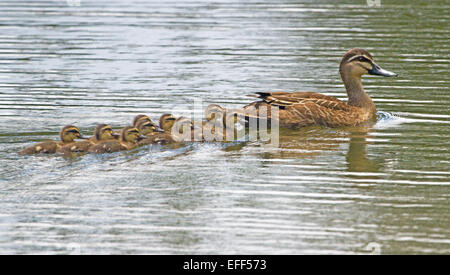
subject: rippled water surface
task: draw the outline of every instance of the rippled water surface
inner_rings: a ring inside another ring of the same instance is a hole
[[[52,0],[47,1],[1,0],[0,6],[0,191],[0,253],[205,253],[301,254],[306,253],[450,253],[449,60],[449,1],[381,1],[381,7],[370,7],[365,0],[343,1],[269,0],[247,1],[204,1],[82,0],[79,6],[68,5],[78,1]],[[398,78],[364,77],[364,84],[378,108],[378,121],[370,125],[336,129],[310,127],[295,131],[282,130],[279,149],[269,150],[258,142],[196,143],[174,148],[156,146],[110,155],[86,155],[71,159],[54,156],[18,156],[17,151],[39,140],[56,139],[62,125],[75,124],[87,134],[99,123],[110,123],[115,129],[128,124],[137,113],[146,113],[156,119],[165,112],[188,116],[195,99],[234,108],[252,102],[247,94],[266,91],[315,91],[346,100],[346,93],[338,73],[338,64],[345,51],[353,47],[368,48],[380,65],[399,74]]]

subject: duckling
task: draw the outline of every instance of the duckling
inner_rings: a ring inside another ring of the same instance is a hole
[[[138,145],[158,144],[168,144],[173,143],[175,142],[170,134],[165,132],[164,131],[159,129],[155,126],[153,122],[145,120],[141,120],[137,125],[137,127],[136,127],[145,138],[139,141]]]
[[[346,103],[334,97],[312,92],[263,92],[252,95],[262,100],[246,105],[243,109],[247,114],[247,119],[252,117],[259,119],[270,120],[272,116],[271,111],[271,106],[279,108],[277,119],[281,127],[296,128],[312,125],[321,125],[330,127],[347,126],[360,124],[373,118],[376,112],[376,107],[370,97],[364,90],[361,81],[361,77],[366,74],[383,76],[388,77],[396,77],[397,74],[383,69],[375,63],[371,54],[366,50],[358,48],[354,48],[346,52],[341,61],[339,67],[340,75],[344,83],[348,97],[348,102]],[[267,110],[266,114],[261,114],[259,110]]]
[[[205,110],[205,117],[207,121],[222,120],[222,122],[225,118],[226,109],[217,104],[209,104]]]
[[[185,117],[181,117],[177,118],[170,114],[165,114],[160,117],[160,126],[164,132],[168,134],[172,137],[174,141],[178,142],[185,141],[203,141],[202,133],[201,129],[199,130],[195,128],[193,121]],[[188,129],[189,133],[185,131]]]
[[[175,122],[176,118],[171,114],[164,114],[160,117],[159,122],[159,127],[165,132],[169,134],[171,133],[171,130]]]
[[[203,141],[203,137],[202,128],[197,128],[194,124],[194,123],[191,119],[182,116],[176,119],[173,126],[172,125],[171,133],[174,140],[179,142],[182,141]]]
[[[64,154],[75,153],[87,152],[91,146],[103,141],[112,140],[116,138],[120,134],[114,133],[110,125],[104,124],[100,124],[95,127],[94,134],[89,140],[77,142],[63,146],[59,151],[59,152]]]
[[[120,140],[113,140],[103,141],[89,148],[89,152],[100,154],[103,153],[109,153],[121,151],[126,150],[130,150],[136,148],[138,145],[138,141],[145,137],[140,134],[138,129],[132,126],[128,126],[123,128],[121,132]]]
[[[214,140],[219,141],[224,141],[228,139],[234,140],[238,134],[238,128],[237,123],[241,124],[241,118],[245,118],[245,115],[240,113],[240,110],[227,110],[216,104],[209,104],[205,110],[205,117],[207,121],[203,126],[203,133],[204,139],[210,141]],[[242,123],[244,125],[246,123]]]
[[[72,125],[68,125],[63,127],[60,133],[60,137],[61,141],[56,141],[52,140],[46,141],[36,144],[19,152],[20,155],[39,154],[37,153],[51,154],[56,153],[59,149],[66,145],[73,144],[75,139],[87,139],[83,136],[78,128]]]

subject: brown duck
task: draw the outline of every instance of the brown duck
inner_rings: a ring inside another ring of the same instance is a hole
[[[245,116],[247,120],[252,117],[256,117],[260,119],[271,119],[271,107],[275,106],[279,108],[279,114],[278,119],[280,126],[284,127],[295,128],[311,125],[321,125],[330,127],[347,126],[360,124],[373,118],[376,112],[375,106],[369,95],[364,90],[361,81],[361,77],[366,74],[392,77],[398,75],[383,69],[375,63],[373,57],[368,51],[359,48],[355,48],[348,51],[343,57],[340,63],[339,71],[347,92],[348,98],[348,103],[344,102],[334,97],[312,92],[277,92],[257,93],[253,95],[261,99],[262,101],[254,102],[244,107]],[[262,110],[267,110],[267,115],[261,115]]]
[[[103,141],[89,148],[88,152],[100,154],[116,152],[126,150],[130,150],[136,148],[138,145],[138,141],[144,138],[140,133],[138,129],[132,126],[127,126],[121,130],[120,140],[113,140]]]
[[[69,144],[73,144],[75,139],[85,139],[78,128],[72,125],[68,125],[63,127],[59,134],[61,141],[48,140],[34,145],[27,148],[19,152],[20,155],[41,154],[51,154],[55,153],[64,146]]]
[[[165,132],[169,134],[171,133],[171,130],[176,120],[176,116],[175,118],[172,114],[162,114],[159,120],[159,127]]]

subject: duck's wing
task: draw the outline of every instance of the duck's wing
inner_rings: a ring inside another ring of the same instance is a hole
[[[90,140],[85,140],[87,141],[74,142],[76,143],[69,144],[64,146],[58,150],[59,152],[64,154],[69,153],[76,153],[87,152],[88,150],[93,144]]]
[[[117,152],[122,150],[126,150],[126,146],[125,148],[119,141],[111,140],[113,141],[104,141],[95,145],[90,147],[88,151],[92,153],[100,154],[107,153]]]
[[[259,98],[265,103],[271,105],[280,107],[282,109],[288,106],[292,106],[298,104],[303,104],[309,102],[324,107],[336,110],[349,110],[349,106],[345,103],[334,97],[312,92],[260,92],[250,96]]]
[[[41,154],[52,154],[57,152],[58,146],[57,142],[53,141],[46,141],[39,143],[26,148],[18,153],[18,154],[22,155]]]
[[[264,119],[268,120],[272,118],[272,106],[279,108],[278,118],[281,126],[295,128],[309,125],[318,124],[333,127],[339,125],[345,125],[352,124],[354,117],[359,114],[350,106],[336,98],[316,93],[308,92],[296,92],[292,93],[278,92],[270,93],[257,93],[257,97],[262,101],[252,103],[244,107],[248,114],[246,117],[248,119],[252,118]],[[265,112],[261,112],[264,108]]]

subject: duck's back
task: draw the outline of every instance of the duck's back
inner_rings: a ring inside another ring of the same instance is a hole
[[[59,142],[50,140],[42,142],[41,142],[37,144],[30,146],[19,152],[20,155],[43,154],[52,154],[56,153],[56,152],[60,146],[59,147]]]
[[[311,92],[274,92],[270,93],[257,93],[256,96],[262,101],[254,102],[244,107],[245,111],[251,114],[247,117],[257,117],[260,119],[271,119],[272,115],[271,108],[273,106],[279,108],[279,121],[281,127],[297,128],[310,125],[322,125],[332,127],[354,125],[367,120],[370,115],[366,113],[360,108],[352,106],[333,97]],[[259,113],[252,115],[257,109]],[[262,112],[266,110],[267,116]]]
[[[103,153],[107,153],[118,152],[123,150],[127,150],[127,148],[118,141],[114,140],[110,140],[112,141],[104,141],[90,147],[88,151],[92,153],[102,154]]]
[[[154,133],[147,135],[145,139],[139,141],[138,144],[140,145],[159,144],[168,144],[173,143],[175,142],[171,135],[167,133],[154,132]]]
[[[58,151],[61,153],[77,153],[86,152],[90,149],[89,148],[95,143],[90,140],[85,140],[87,141],[83,141],[75,142],[71,144],[65,145],[61,148]]]

